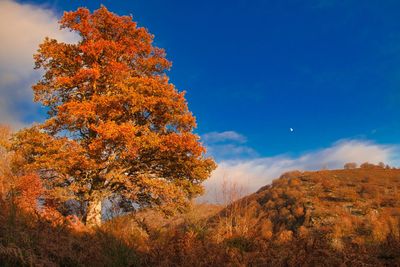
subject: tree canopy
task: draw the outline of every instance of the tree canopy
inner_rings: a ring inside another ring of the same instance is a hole
[[[83,7],[71,12],[65,12],[60,21],[61,27],[79,34],[81,40],[73,45],[46,38],[34,56],[36,69],[45,70],[42,78],[33,86],[34,100],[48,108],[48,119],[42,123],[21,131],[15,136],[13,148],[19,156],[19,163],[24,169],[37,172],[45,184],[61,202],[70,199],[77,199],[85,208],[84,221],[92,226],[101,222],[101,200],[118,195],[136,207],[158,207],[167,212],[173,212],[185,206],[188,200],[201,194],[203,190],[202,183],[216,166],[213,160],[205,156],[205,149],[193,131],[196,126],[195,118],[189,109],[183,92],[179,92],[169,81],[166,72],[171,66],[163,49],[153,46],[153,36],[144,28],[138,27],[130,16],[118,16],[102,7],[92,13]]]

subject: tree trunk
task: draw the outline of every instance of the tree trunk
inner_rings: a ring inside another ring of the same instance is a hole
[[[101,215],[102,205],[102,201],[98,199],[94,199],[89,201],[88,202],[86,214],[86,218],[85,222],[87,226],[91,227],[100,226],[101,224]]]

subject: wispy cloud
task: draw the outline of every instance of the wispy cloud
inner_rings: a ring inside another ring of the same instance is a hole
[[[207,133],[201,136],[202,141],[203,141],[207,148],[208,154],[212,156],[218,160],[237,159],[242,158],[252,158],[258,155],[256,151],[250,147],[246,145],[247,138],[243,135],[234,131],[225,131],[221,132],[213,132]]]
[[[56,14],[52,11],[42,7],[29,4],[21,4],[11,0],[2,0],[0,3],[0,37],[1,41],[0,50],[0,93],[1,97],[0,106],[0,123],[7,123],[17,128],[25,124],[24,117],[28,115],[32,117],[32,112],[36,112],[35,106],[32,102],[32,92],[30,87],[39,77],[40,73],[33,71],[33,55],[38,48],[39,43],[41,43],[46,36],[65,42],[75,42],[78,38],[73,34],[67,31],[63,31],[59,30],[58,19]]]
[[[240,159],[244,159],[253,158],[258,156],[258,153],[252,148],[248,146],[242,144],[238,144],[232,143],[230,144],[223,144],[207,145],[207,152],[217,160],[225,160]]]
[[[243,190],[244,193],[248,194],[256,191],[261,187],[270,183],[274,179],[279,177],[282,173],[293,170],[317,170],[323,168],[335,169],[342,168],[346,162],[352,162],[361,163],[366,162],[375,163],[384,162],[393,165],[398,164],[398,157],[399,147],[394,145],[381,145],[370,141],[356,140],[341,140],[329,147],[305,153],[296,157],[285,155],[280,155],[272,157],[262,157],[245,160],[223,160],[218,163],[218,167],[213,173],[210,179],[205,182],[206,194],[198,200],[205,201],[215,202],[217,198],[216,193],[220,194],[222,190],[221,186],[224,180],[230,183],[234,183]]]
[[[212,132],[202,135],[202,139],[207,143],[209,144],[225,142],[230,142],[232,141],[241,143],[245,143],[248,139],[246,137],[234,131],[226,131],[222,132]]]

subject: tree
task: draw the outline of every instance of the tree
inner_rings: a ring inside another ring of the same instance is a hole
[[[356,169],[357,167],[357,163],[353,162],[349,162],[344,164],[344,169]]]
[[[42,187],[39,177],[33,173],[26,173],[22,171],[13,169],[12,166],[12,162],[16,160],[12,151],[8,151],[10,146],[11,132],[10,127],[0,124],[0,203],[1,209],[4,213],[5,209],[11,210],[14,215],[17,210],[15,206],[27,212],[37,211],[37,198],[45,193]],[[1,204],[7,203],[8,205],[1,206],[1,205]]]
[[[365,169],[376,169],[378,166],[368,162],[365,162],[361,164],[360,167],[360,168]]]
[[[165,51],[152,45],[153,37],[146,29],[138,27],[131,17],[114,15],[103,6],[92,13],[84,7],[72,12],[65,12],[60,22],[62,28],[68,29],[79,34],[81,38],[77,44],[69,44],[46,38],[35,55],[35,69],[44,69],[44,75],[33,87],[35,100],[48,108],[48,119],[43,123],[22,131],[15,136],[13,148],[22,160],[19,164],[27,169],[35,170],[61,202],[71,198],[79,200],[86,208],[84,222],[88,225],[98,225],[101,221],[101,202],[108,197],[119,196],[127,200],[135,207],[157,207],[168,213],[180,210],[187,204],[187,200],[200,195],[203,190],[202,183],[216,166],[213,160],[205,156],[205,150],[193,130],[196,125],[194,115],[189,111],[183,92],[179,92],[169,81],[165,72],[172,65],[165,57]]]

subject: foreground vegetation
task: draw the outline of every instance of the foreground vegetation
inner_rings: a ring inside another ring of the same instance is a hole
[[[88,228],[73,217],[64,218],[55,210],[34,208],[28,204],[33,203],[31,187],[25,188],[6,179],[2,179],[2,190],[0,222],[0,265],[5,266],[281,266],[338,266],[344,264],[348,266],[400,266],[400,194],[400,170],[383,168],[364,164],[363,168],[328,171],[286,173],[270,185],[225,207],[206,204],[194,205],[183,214],[167,218],[160,212],[147,210],[111,219],[98,228]],[[26,177],[24,183],[35,184],[35,179]]]

